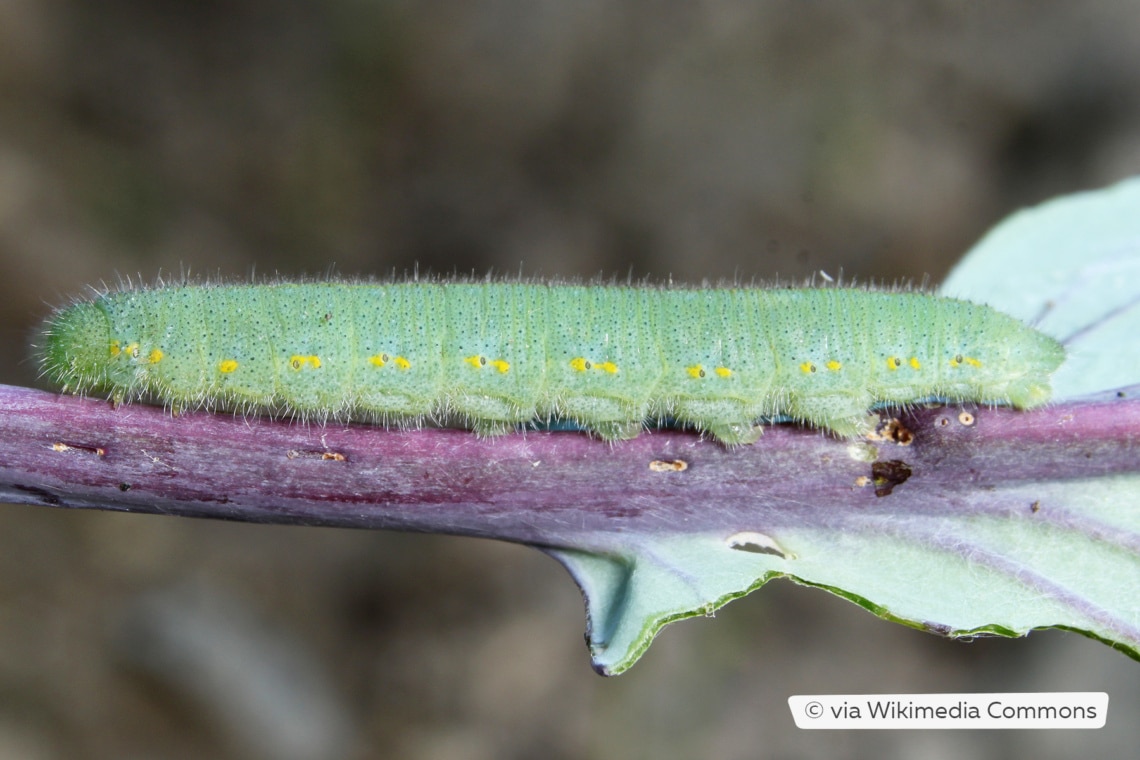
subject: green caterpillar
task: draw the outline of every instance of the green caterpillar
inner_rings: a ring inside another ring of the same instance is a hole
[[[1061,344],[1012,318],[981,305],[920,293],[849,289],[699,289],[511,283],[412,282],[393,284],[326,283],[183,285],[113,292],[60,310],[47,321],[41,359],[44,374],[67,393],[108,392],[115,400],[146,399],[177,408],[200,407],[399,424],[417,423],[426,418],[459,422],[484,435],[500,434],[530,420],[570,419],[606,441],[635,437],[648,419],[672,419],[694,426],[727,445],[754,443],[762,418],[793,418],[846,437],[867,432],[867,410],[878,403],[904,404],[932,398],[1008,404],[1021,408],[1037,407],[1050,397],[1049,377],[1065,357]]]

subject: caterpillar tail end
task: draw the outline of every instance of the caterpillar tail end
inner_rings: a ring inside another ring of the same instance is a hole
[[[1065,362],[1066,354],[1064,345],[1046,334],[1030,330],[1030,339],[1033,344],[1031,371],[1009,384],[1006,393],[1009,404],[1018,409],[1032,409],[1046,404],[1052,398],[1051,376]]]
[[[1050,399],[1052,395],[1051,387],[1044,383],[1031,383],[1019,388],[1013,389],[1009,394],[1009,402],[1014,408],[1025,410],[1032,409],[1046,404]]]
[[[81,303],[62,310],[50,318],[44,327],[41,353],[39,357],[42,375],[56,385],[69,392],[82,392],[101,385],[106,379],[112,351],[109,322],[105,313],[95,303]]]

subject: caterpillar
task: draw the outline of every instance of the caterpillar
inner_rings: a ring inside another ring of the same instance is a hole
[[[867,432],[871,407],[936,399],[1036,407],[1050,398],[1050,375],[1065,357],[1057,341],[990,307],[919,292],[891,292],[839,287],[817,289],[709,288],[442,281],[381,284],[324,282],[229,285],[189,284],[110,292],[59,310],[45,324],[40,358],[43,374],[66,393],[106,393],[119,402],[138,399],[180,408],[206,408],[406,425],[429,419],[456,422],[483,435],[499,435],[533,420],[567,419],[607,441],[635,437],[650,419],[670,419],[692,426],[728,446],[756,442],[762,419],[790,418],[848,438]]]

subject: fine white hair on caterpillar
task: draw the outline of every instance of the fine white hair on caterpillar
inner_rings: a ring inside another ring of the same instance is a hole
[[[144,400],[181,408],[229,409],[309,419],[338,419],[409,425],[431,419],[460,424],[490,436],[534,420],[568,419],[606,441],[635,437],[650,419],[670,419],[696,427],[726,445],[753,443],[760,435],[758,420],[789,417],[846,438],[868,432],[868,410],[878,404],[904,404],[933,399],[995,403],[1030,409],[1049,400],[1051,374],[1065,358],[1057,341],[990,307],[918,291],[857,288],[669,287],[417,279],[390,283],[304,281],[260,284],[167,284],[102,293],[59,310],[46,323],[39,351],[43,375],[67,393],[107,393],[117,401]]]

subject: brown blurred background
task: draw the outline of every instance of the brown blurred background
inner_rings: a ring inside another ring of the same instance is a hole
[[[38,319],[88,285],[186,271],[222,277],[423,272],[757,280],[798,279],[820,270],[861,280],[940,279],[959,255],[1004,214],[1054,195],[1107,184],[1140,171],[1140,4],[1115,2],[666,2],[286,0],[0,0],[0,334],[2,383],[36,383],[26,344]],[[1018,641],[950,642],[881,621],[828,594],[777,582],[717,614],[670,627],[629,674],[605,681],[588,668],[580,595],[556,563],[527,548],[454,538],[244,525],[9,506],[0,509],[0,758],[308,758],[895,757],[1123,756],[1139,744],[1140,665],[1074,633],[1046,632]],[[1109,690],[1109,727],[1097,732],[810,733],[795,730],[785,702],[790,693]]]

